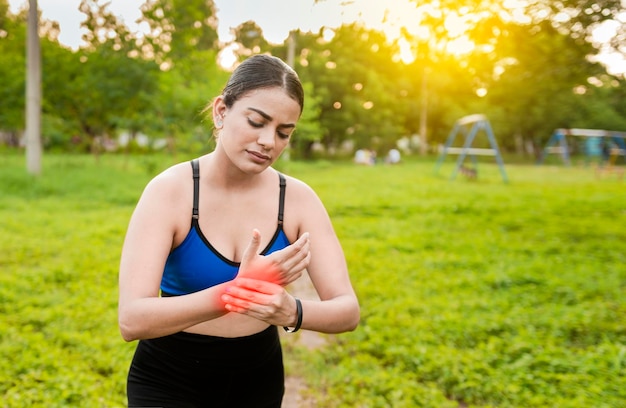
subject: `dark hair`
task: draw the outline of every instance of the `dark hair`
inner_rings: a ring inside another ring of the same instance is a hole
[[[273,56],[262,54],[258,54],[246,59],[235,69],[222,92],[224,103],[229,109],[239,99],[249,92],[258,89],[265,88],[280,87],[293,99],[299,104],[301,113],[304,105],[304,93],[302,85],[297,74],[290,66],[280,59]]]

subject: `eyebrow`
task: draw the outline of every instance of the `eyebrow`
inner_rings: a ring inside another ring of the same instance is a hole
[[[272,117],[263,111],[260,110],[252,107],[248,107],[248,109],[257,113],[263,117],[265,119],[272,122],[273,118]],[[295,124],[289,123],[285,124],[279,124],[278,127],[283,128],[295,128]]]

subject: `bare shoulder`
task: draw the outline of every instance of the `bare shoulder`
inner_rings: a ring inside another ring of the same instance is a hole
[[[146,186],[139,201],[138,206],[143,214],[150,218],[156,217],[164,221],[169,220],[177,225],[181,221],[179,217],[186,221],[191,215],[191,208],[193,196],[193,180],[191,167],[188,162],[174,165],[168,168],[154,177]]]
[[[329,223],[329,217],[326,208],[318,195],[313,188],[303,181],[293,177],[286,176],[287,187],[286,192],[286,216],[296,223],[300,232],[305,231],[309,231],[313,228],[321,227]]]
[[[311,188],[308,184],[301,180],[288,175],[284,175],[286,180],[288,195],[291,196],[291,199],[297,200],[299,204],[305,204],[311,200],[315,201],[319,201],[319,197],[312,187]]]
[[[170,167],[158,174],[148,183],[143,194],[149,194],[150,196],[159,197],[163,199],[173,199],[180,196],[179,193],[182,193],[187,190],[192,186],[192,169],[188,162],[183,162]]]

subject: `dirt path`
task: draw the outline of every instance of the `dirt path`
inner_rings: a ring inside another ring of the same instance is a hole
[[[283,401],[282,408],[315,408],[315,402],[302,396],[302,391],[306,390],[307,386],[303,379],[292,375],[288,375],[285,380],[285,393]],[[284,345],[293,342],[298,345],[303,345],[312,350],[322,347],[325,343],[324,337],[316,332],[304,330],[294,334],[286,333],[281,330],[281,337]],[[293,295],[305,299],[319,299],[315,291],[308,275],[306,274],[290,285],[288,289]]]

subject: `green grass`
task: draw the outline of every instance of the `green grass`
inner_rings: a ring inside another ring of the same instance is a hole
[[[362,308],[362,323],[355,332],[330,337],[324,349],[287,348],[285,356],[287,367],[306,379],[311,397],[324,407],[622,407],[626,396],[626,182],[609,176],[597,180],[591,167],[506,164],[510,184],[503,183],[496,166],[480,165],[478,180],[448,179],[454,165],[449,161],[435,174],[433,160],[413,160],[397,166],[360,167],[347,163],[281,163],[282,170],[312,185],[325,203],[342,242]],[[125,377],[135,344],[123,343],[117,328],[117,272],[120,250],[128,219],[145,184],[157,172],[175,162],[187,159],[161,156],[103,156],[98,163],[90,156],[45,156],[43,174],[39,179],[26,175],[23,157],[5,153],[0,160],[0,391],[2,407],[117,407],[125,404]]]

